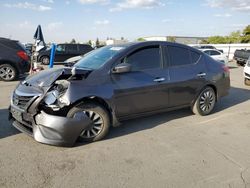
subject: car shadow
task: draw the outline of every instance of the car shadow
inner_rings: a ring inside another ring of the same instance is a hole
[[[214,113],[218,112],[231,107],[239,104],[244,102],[248,100],[250,100],[250,87],[249,89],[245,89],[241,88],[231,87],[228,95],[220,99],[217,103],[214,110]]]
[[[19,134],[20,132],[12,126],[10,121],[8,119],[8,109],[0,109],[0,139],[14,135]]]

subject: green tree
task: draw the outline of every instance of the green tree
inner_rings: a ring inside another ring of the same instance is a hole
[[[234,31],[236,32],[232,32],[229,36],[225,37],[227,43],[240,43],[241,41],[241,31]]]
[[[244,43],[250,43],[250,25],[249,25],[243,30],[243,34],[241,42]]]
[[[71,44],[76,44],[76,40],[73,38],[70,43]]]
[[[142,41],[140,42],[145,41],[147,41],[143,38],[138,38],[137,41]]]
[[[223,44],[227,43],[226,38],[227,37],[219,36],[212,36],[210,37],[209,37],[207,41],[209,42],[207,43],[214,44]]]
[[[96,46],[98,47],[100,44],[98,37],[96,40]]]
[[[176,37],[172,36],[168,36],[170,37],[167,37],[167,41],[172,42],[176,42]]]
[[[88,42],[89,45],[92,45],[92,41],[90,39]]]

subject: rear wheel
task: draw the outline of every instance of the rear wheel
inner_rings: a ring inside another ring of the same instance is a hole
[[[9,64],[4,64],[0,65],[0,79],[6,81],[12,81],[16,79],[18,75],[17,69],[11,65]]]
[[[41,59],[41,63],[44,65],[49,65],[50,60],[49,57],[45,56],[44,55]]]
[[[79,140],[89,142],[97,141],[100,140],[106,136],[109,130],[110,124],[110,118],[108,113],[106,109],[100,105],[98,104],[93,103],[90,103],[86,104],[82,104],[74,107],[68,112],[67,117],[69,117],[73,118],[77,116],[82,113],[82,116],[85,116],[89,117],[92,122],[92,124],[87,128],[83,130],[79,136]]]
[[[206,87],[206,88],[202,90],[202,91],[196,100],[192,108],[193,113],[199,115],[204,116],[210,114],[214,108],[216,100],[216,97],[214,89],[210,87]]]
[[[244,80],[245,85],[250,86],[250,80],[246,78],[245,77],[245,82]]]

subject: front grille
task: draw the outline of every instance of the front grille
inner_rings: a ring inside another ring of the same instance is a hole
[[[28,106],[30,102],[33,98],[35,96],[21,96],[17,95],[14,91],[13,95],[13,99],[12,100],[14,105],[17,106],[22,109],[26,109]]]

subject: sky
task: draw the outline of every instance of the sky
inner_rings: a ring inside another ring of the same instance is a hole
[[[250,24],[250,0],[23,0],[0,0],[0,37],[4,37],[16,39],[22,42],[33,42],[33,36],[39,23],[43,31],[45,42],[70,42],[73,38],[78,42],[85,42],[89,40],[96,40],[97,36],[100,40],[104,40],[108,37],[119,39],[122,37],[131,41],[140,37],[151,36],[200,36],[205,37],[215,35],[229,35],[232,31],[241,30]]]

